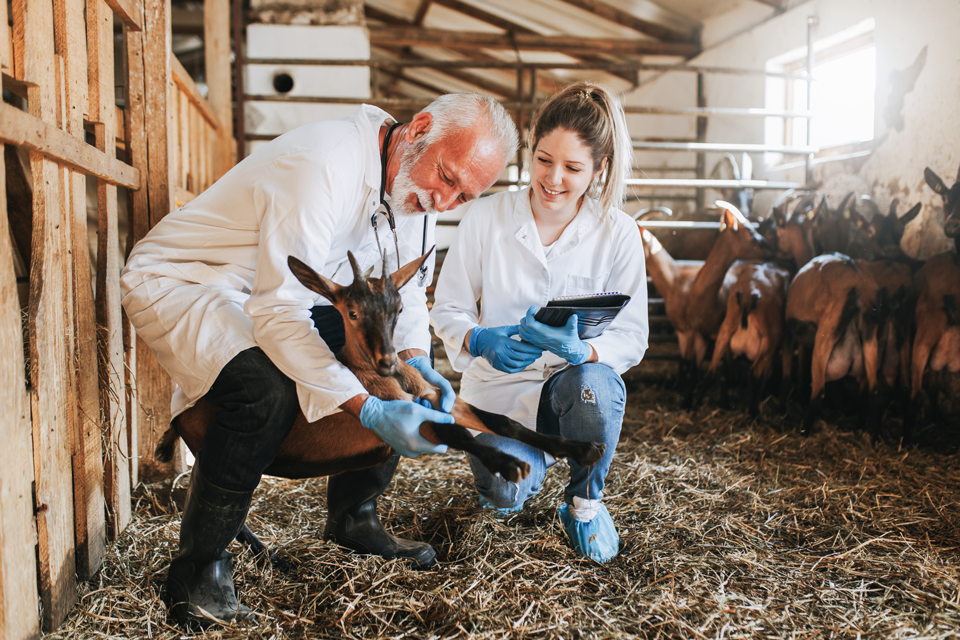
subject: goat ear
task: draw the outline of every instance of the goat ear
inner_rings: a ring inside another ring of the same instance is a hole
[[[724,208],[723,213],[721,219],[721,231],[729,228],[733,230],[734,232],[738,231],[738,221],[736,218],[728,209]]]
[[[812,218],[810,219],[815,219],[819,220],[829,212],[829,207],[828,200],[826,195],[824,195]]]
[[[336,302],[344,288],[314,271],[313,269],[300,260],[292,256],[288,256],[288,265],[292,272],[303,285],[312,291],[321,295],[332,302]]]
[[[905,232],[905,228],[907,224],[917,217],[920,212],[922,207],[922,203],[917,203],[914,207],[909,210],[904,216],[898,219],[895,219],[894,228],[895,233],[899,236],[902,237]]]
[[[947,188],[939,176],[932,171],[928,166],[924,171],[924,175],[927,183],[937,194],[943,196],[947,193]]]
[[[425,254],[418,258],[403,266],[390,276],[398,290],[405,285],[417,272],[434,250],[435,246],[430,248]]]

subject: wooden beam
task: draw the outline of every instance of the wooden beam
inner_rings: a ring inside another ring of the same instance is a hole
[[[35,150],[30,155],[33,184],[33,228],[28,329],[30,338],[31,406],[37,515],[39,593],[42,601],[42,629],[51,632],[63,622],[76,600],[75,539],[72,461],[74,427],[71,401],[75,401],[73,331],[67,303],[71,298],[67,261],[69,249],[62,194],[62,167]],[[64,118],[64,104],[60,59],[55,55],[53,3],[45,0],[15,0],[13,4],[15,36],[22,41],[17,48],[28,53],[23,56],[23,80],[28,83],[29,116],[57,132],[56,123]],[[5,129],[9,124],[6,117],[0,117]],[[76,142],[68,133],[58,133]]]
[[[142,6],[140,0],[106,0],[108,5],[121,19],[126,27],[132,31],[140,31],[142,28]]]
[[[219,128],[219,122],[216,114],[211,107],[209,102],[201,95],[195,83],[189,74],[178,60],[175,54],[170,52],[170,64],[173,80],[179,86],[190,102],[194,104],[203,116],[215,130]]]
[[[426,15],[432,3],[432,0],[421,0],[417,8],[413,22],[417,26],[423,26]]]
[[[96,318],[99,331],[100,397],[102,428],[107,437],[106,446],[104,484],[110,534],[115,540],[131,521],[130,451],[126,405],[125,368],[119,280],[120,269],[119,255],[117,186],[98,179],[97,189],[98,209],[98,240],[96,286]],[[105,0],[87,0],[87,36],[91,63],[89,67],[90,120],[95,122],[96,144],[101,151],[112,158],[116,152],[116,141],[113,14]]]
[[[31,487],[34,466],[29,403],[26,391],[22,326],[10,232],[5,215],[0,215],[0,405],[5,408],[0,419],[0,429],[6,438],[0,449],[0,638],[7,640],[31,640],[39,638],[39,619],[37,613],[37,569],[35,548],[36,528]],[[0,213],[6,210],[5,170],[0,165]],[[4,153],[0,153],[0,164],[4,163]]]
[[[67,166],[88,175],[92,175],[114,185],[135,189],[140,187],[140,174],[136,169],[106,154],[49,124],[8,104],[0,104],[0,142],[23,147],[46,157],[50,160]]]
[[[217,179],[229,170],[235,163],[235,153],[236,147],[233,136],[232,71],[230,61],[231,46],[230,29],[230,0],[206,0],[204,4],[204,32],[206,79],[208,90],[208,102],[218,122],[215,150],[213,161],[213,180]]]
[[[365,3],[364,8],[365,15],[368,19],[372,19],[389,25],[400,26],[408,26],[412,23],[404,19]]]
[[[149,148],[149,154],[144,160],[149,168],[143,181],[148,197],[148,207],[131,210],[135,240],[139,240],[168,213],[175,207],[174,194],[174,182],[171,175],[171,137],[174,133],[169,130],[169,113],[168,86],[171,76],[170,62],[171,38],[171,9],[169,0],[144,0],[145,19],[142,40],[145,148]],[[173,461],[162,465],[155,460],[153,452],[170,423],[170,404],[173,385],[166,371],[160,366],[149,347],[138,337],[136,341],[136,374],[139,414],[139,474],[142,482],[151,482],[174,476],[186,469],[182,446],[178,441]],[[169,87],[169,93],[175,92],[175,87]]]
[[[478,47],[494,49],[559,52],[575,56],[590,54],[631,55],[660,55],[689,57],[699,52],[699,46],[693,43],[658,42],[649,40],[614,38],[583,38],[572,36],[547,36],[524,34],[501,35],[485,33],[404,27],[370,28],[370,40],[372,45],[383,46],[408,46],[443,47],[458,50],[472,50]]]
[[[0,3],[0,72],[13,76],[13,67],[12,28],[9,24],[8,20],[7,3]]]
[[[679,43],[698,44],[690,36],[665,25],[640,18],[629,12],[614,7],[601,0],[561,0],[561,1],[614,23],[624,26],[662,41]]]
[[[65,177],[66,212],[65,221],[69,234],[73,306],[72,315],[74,334],[77,409],[75,419],[73,466],[77,574],[81,580],[91,580],[100,567],[106,551],[106,528],[103,477],[103,453],[101,443],[97,350],[97,333],[87,231],[86,178],[83,173],[70,170]],[[84,6],[68,0],[55,0],[54,7],[57,30],[57,51],[63,57],[66,106],[65,128],[68,134],[82,142],[85,135],[84,124],[88,103],[88,64]]]

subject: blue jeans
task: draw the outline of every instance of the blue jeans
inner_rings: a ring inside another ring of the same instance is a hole
[[[565,502],[572,505],[574,497],[597,500],[601,498],[605,481],[619,437],[624,413],[626,393],[624,383],[618,374],[608,366],[600,363],[588,363],[566,369],[551,377],[542,388],[537,417],[537,431],[544,434],[560,435],[566,438],[604,443],[607,447],[604,456],[593,467],[583,467],[569,459],[570,477],[564,495]],[[530,464],[532,473],[517,485],[492,474],[475,456],[468,455],[477,491],[487,500],[498,508],[516,508],[541,490],[547,467],[545,452],[515,440],[488,433],[481,433],[476,436],[478,440]]]
[[[280,446],[291,430],[300,410],[296,384],[280,371],[259,347],[242,351],[224,366],[204,399],[222,409],[207,429],[198,458],[198,463],[205,478],[214,485],[232,491],[251,491],[257,487],[264,471],[273,461]],[[316,306],[312,311],[313,321],[321,336],[335,354],[345,345],[343,321],[338,311],[331,306]]]

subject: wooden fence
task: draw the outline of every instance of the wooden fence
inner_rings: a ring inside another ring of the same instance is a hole
[[[4,86],[18,97],[0,106],[0,143],[30,152],[27,171],[12,148],[0,156],[0,268],[0,399],[3,442],[0,446],[0,640],[33,638],[60,625],[77,599],[76,581],[92,578],[101,566],[109,538],[115,539],[131,520],[131,492],[143,478],[155,479],[176,472],[183,461],[157,466],[152,451],[169,418],[171,383],[144,345],[136,339],[120,307],[119,277],[122,266],[120,219],[129,217],[130,247],[181,200],[199,193],[232,165],[233,150],[230,95],[229,0],[206,0],[209,103],[171,54],[170,0],[13,0],[9,17],[6,2],[0,2],[0,66]],[[96,177],[96,263],[88,255],[86,176]],[[115,15],[123,25],[123,60],[114,58]],[[119,96],[114,84],[117,67],[125,81]],[[118,188],[127,190],[126,211],[118,204]]]

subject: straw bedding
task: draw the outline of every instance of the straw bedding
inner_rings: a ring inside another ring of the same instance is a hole
[[[671,364],[650,363],[627,373],[629,400],[621,441],[609,476],[605,500],[618,525],[623,549],[616,560],[601,566],[573,555],[555,511],[567,476],[563,462],[549,472],[542,493],[520,513],[503,518],[477,506],[468,465],[459,453],[402,462],[392,487],[380,500],[380,516],[395,534],[432,543],[440,560],[433,570],[415,573],[399,562],[354,556],[323,540],[326,480],[290,481],[266,477],[256,495],[249,524],[291,569],[261,568],[248,550],[234,543],[236,577],[241,600],[260,614],[255,624],[207,630],[212,638],[754,638],[937,638],[960,634],[960,474],[956,456],[941,453],[956,435],[928,430],[919,449],[872,443],[849,428],[852,419],[837,412],[808,439],[780,426],[772,399],[764,404],[761,420],[754,422],[742,411],[720,411],[709,401],[699,411],[682,412],[676,392],[649,382]],[[97,580],[80,586],[80,603],[66,624],[50,638],[178,638],[186,634],[168,619],[161,595],[167,565],[177,546],[178,510],[169,497],[182,497],[183,477],[175,490],[161,485],[138,488],[134,521],[113,547]]]

